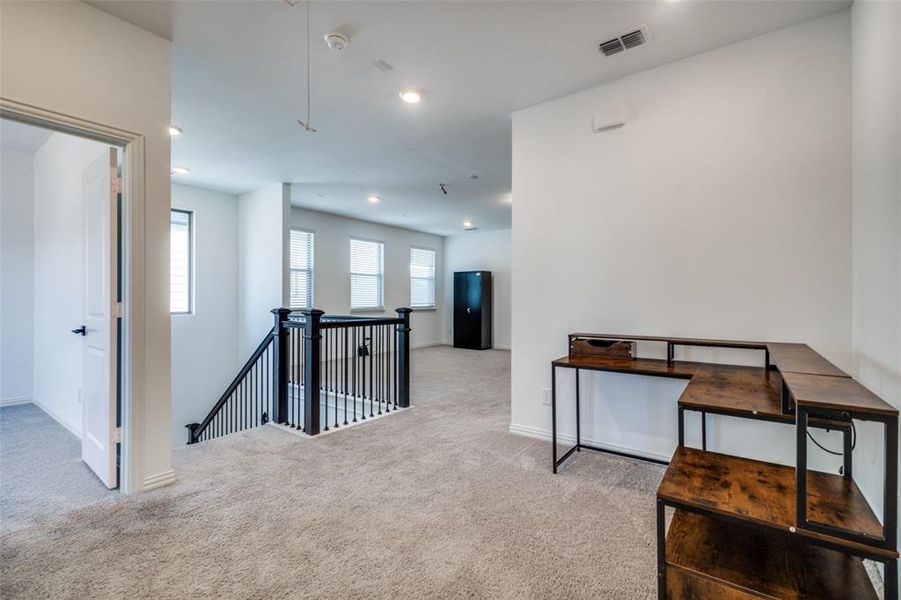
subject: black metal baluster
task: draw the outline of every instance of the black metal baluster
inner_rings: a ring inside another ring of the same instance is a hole
[[[338,413],[339,406],[338,399],[341,387],[341,337],[342,329],[334,329],[335,339],[334,343],[335,347],[335,367],[335,377],[334,410],[335,423],[333,427],[338,428],[340,424]]]
[[[370,417],[374,416],[373,402],[374,400],[374,375],[373,370],[374,362],[373,364],[374,352],[374,335],[373,328],[370,324],[369,331],[370,350],[369,359],[369,379]]]
[[[353,407],[354,413],[352,422],[357,422],[356,408],[357,396],[357,371],[358,349],[358,343],[357,328],[353,328],[352,333],[353,346],[352,367],[352,389]]]
[[[376,391],[378,407],[378,415],[382,414],[381,374],[381,357],[380,353],[382,349],[381,346],[381,327],[376,326],[374,334],[376,349],[375,355],[376,367]]]
[[[348,425],[347,414],[347,403],[348,381],[347,358],[348,360],[348,328],[344,328],[344,354],[343,365],[344,387],[343,391],[344,393],[344,425]]]
[[[331,370],[329,367],[329,349],[331,348],[332,338],[332,329],[326,329],[325,332],[325,427],[321,430],[328,431],[328,398]]]

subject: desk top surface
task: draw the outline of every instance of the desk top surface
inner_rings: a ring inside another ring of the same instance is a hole
[[[687,408],[774,418],[794,416],[782,412],[781,392],[784,381],[798,405],[897,417],[897,410],[864,387],[806,344],[777,342],[757,342],[649,336],[574,333],[569,336],[676,343],[680,344],[753,349],[766,349],[775,368],[754,367],[659,359],[606,357],[602,356],[557,358],[552,364],[559,367],[691,380],[679,400],[680,405]]]
[[[562,357],[553,361],[554,365],[559,367],[642,375],[687,379],[691,379],[701,363],[681,361],[674,361],[670,363],[662,359],[635,358],[595,357]]]

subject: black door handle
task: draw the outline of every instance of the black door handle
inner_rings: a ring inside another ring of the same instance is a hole
[[[86,336],[86,327],[87,326],[83,325],[79,327],[79,328],[71,330],[72,333],[78,335]]]

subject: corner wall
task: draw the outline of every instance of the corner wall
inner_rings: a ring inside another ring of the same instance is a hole
[[[194,309],[191,314],[171,315],[172,363],[172,428],[173,444],[179,446],[187,442],[186,424],[202,420],[237,373],[243,361],[238,359],[238,240],[238,200],[236,196],[185,185],[172,185],[172,207],[193,212],[193,245]]]
[[[896,407],[901,408],[901,3],[856,0],[851,9],[853,76],[853,362],[855,377],[875,393]],[[855,478],[877,512],[881,514],[882,481],[884,470],[881,427],[869,426],[855,453]]]
[[[725,338],[804,341],[845,369],[851,369],[851,313],[850,32],[847,10],[678,61],[513,114],[513,216],[512,431],[548,438],[551,408],[543,403],[543,390],[550,387],[550,360],[566,354],[566,333],[577,331]],[[612,374],[585,376],[583,437],[628,451],[668,459],[676,445],[676,399],[685,385],[676,381]],[[795,459],[792,428],[711,418],[711,448],[783,462]],[[572,373],[557,379],[563,403],[558,418],[565,433],[573,434]],[[598,134],[591,132],[592,118],[624,105],[629,109],[626,126]],[[687,424],[689,437],[699,433],[695,419]],[[835,446],[840,440],[823,435],[820,442]]]
[[[287,270],[288,232],[290,185],[279,183],[238,197],[238,282],[238,363],[243,364],[273,325],[272,309],[287,305]]]
[[[487,270],[492,271],[492,304],[493,308],[492,321],[492,339],[494,348],[510,350],[511,344],[511,231],[473,231],[444,238],[444,327],[442,333],[446,344],[453,345],[453,273],[460,271]]]
[[[0,373],[0,405],[28,402],[34,397],[33,373],[34,267],[33,154],[3,148],[0,157],[0,265]]]

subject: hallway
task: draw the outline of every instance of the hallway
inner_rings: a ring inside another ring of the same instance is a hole
[[[469,351],[437,347],[413,351],[413,408],[391,417],[309,440],[265,427],[176,450],[177,483],[136,497],[86,498],[77,509],[43,517],[13,502],[13,528],[4,517],[0,597],[6,598],[57,597],[70,598],[165,598],[207,596],[221,598],[651,598],[654,594],[654,492],[663,471],[660,467],[589,452],[555,476],[551,474],[549,444],[508,433],[510,353],[501,351]]]

